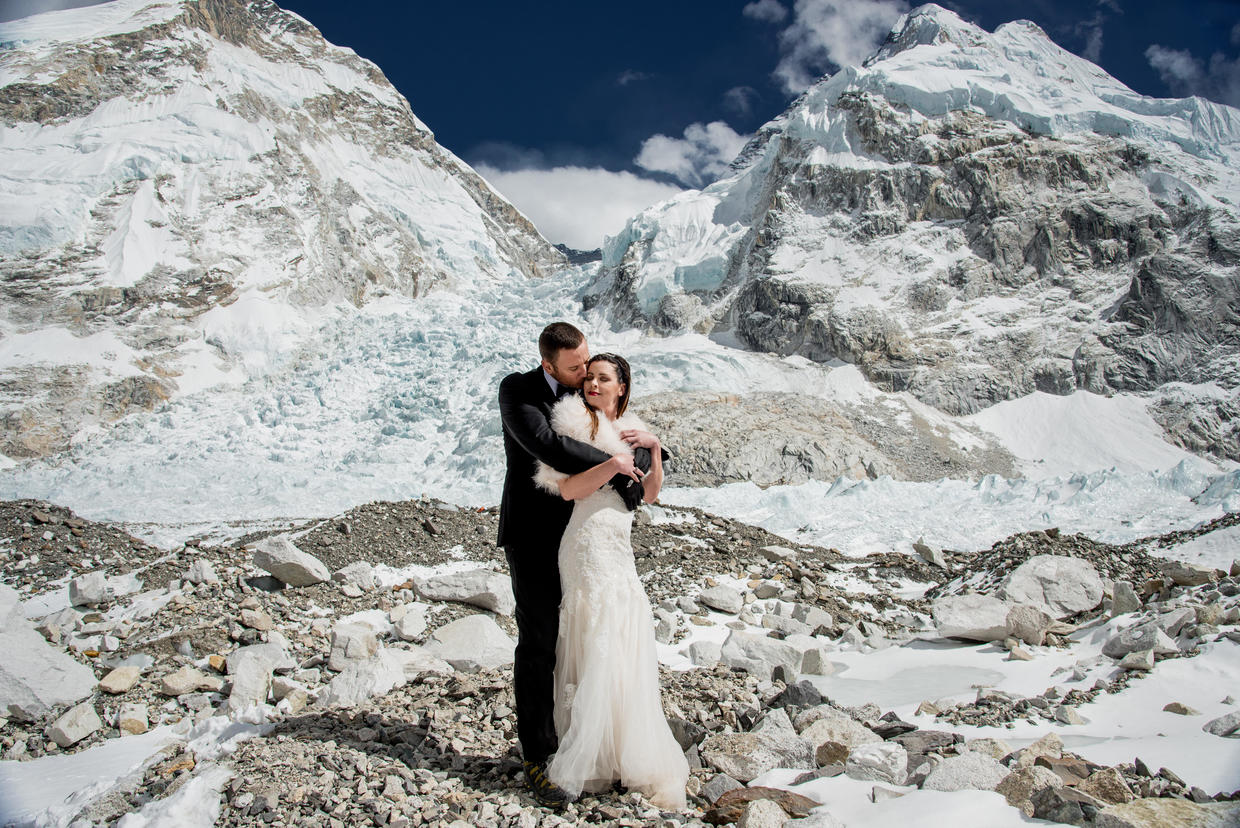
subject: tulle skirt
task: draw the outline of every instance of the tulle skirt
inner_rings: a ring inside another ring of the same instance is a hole
[[[632,516],[610,486],[577,503],[558,552],[563,596],[561,605],[555,674],[555,721],[560,745],[547,770],[550,778],[570,794],[607,789],[614,781],[640,793],[665,810],[685,810],[688,764],[667,723],[660,700],[652,612],[635,569],[630,539]]]

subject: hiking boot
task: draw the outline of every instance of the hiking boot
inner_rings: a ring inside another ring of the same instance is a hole
[[[546,775],[546,762],[523,761],[523,767],[527,786],[532,795],[541,805],[558,810],[563,808],[571,801],[571,797],[562,789],[553,783]]]

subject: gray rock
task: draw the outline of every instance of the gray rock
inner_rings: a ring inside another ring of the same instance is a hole
[[[460,602],[483,608],[501,615],[511,616],[516,608],[509,576],[487,569],[480,568],[462,572],[440,575],[415,583],[416,592],[421,599],[428,600]]]
[[[191,666],[185,665],[176,671],[165,676],[161,679],[160,692],[164,695],[176,697],[202,689],[213,691],[221,690],[223,684],[222,680],[213,676],[207,676]]]
[[[804,623],[810,628],[811,632],[816,632],[820,627],[829,629],[834,625],[834,620],[831,614],[811,604],[797,603],[792,608],[792,618]]]
[[[1200,586],[1212,582],[1215,578],[1214,572],[1210,570],[1202,570],[1185,563],[1176,561],[1169,561],[1161,566],[1163,575],[1171,580],[1176,584],[1182,586]]]
[[[1240,824],[1240,802],[1218,802],[1198,803],[1176,798],[1154,798],[1150,797],[1127,803],[1107,806],[1097,812],[1093,824],[1097,828],[1229,828]]]
[[[425,631],[427,625],[425,605],[412,603],[404,605],[398,612],[395,608],[392,612],[394,627],[397,636],[404,641],[413,641]]]
[[[280,673],[289,673],[297,668],[297,663],[289,655],[285,646],[273,632],[271,641],[241,647],[229,654],[225,662],[225,671],[230,675],[235,674],[244,661],[252,659],[261,659],[268,665],[271,672]]]
[[[734,629],[725,641],[721,649],[720,661],[730,667],[742,669],[764,680],[769,680],[776,668],[783,668],[786,682],[795,682],[802,660],[801,652],[782,642],[766,637],[759,637]]]
[[[1048,787],[1061,787],[1064,783],[1058,774],[1045,767],[1033,765],[1016,769],[1007,775],[993,790],[1004,796],[1008,804],[1019,809],[1028,817],[1032,817],[1035,809],[1030,799],[1035,792]]]
[[[722,650],[721,645],[716,642],[706,641],[696,641],[688,647],[688,657],[695,666],[704,667],[710,667],[720,662]]]
[[[737,590],[724,586],[716,586],[704,590],[698,594],[696,599],[698,603],[721,612],[734,615],[740,613],[744,606],[743,596]]]
[[[768,580],[764,580],[753,589],[753,593],[756,599],[762,600],[774,598],[781,594],[783,590],[783,586],[777,582]]]
[[[924,542],[924,538],[920,538],[913,545],[913,550],[927,562],[944,570],[949,570],[950,566],[946,560],[941,550],[935,547],[931,547]]]
[[[273,674],[277,666],[295,666],[283,649],[269,644],[259,644],[240,648],[228,656],[227,668],[232,684],[227,706],[231,711],[238,711],[267,702],[271,693]]]
[[[98,570],[75,577],[71,580],[69,586],[69,597],[71,605],[77,607],[93,607],[110,602],[116,597],[115,592],[105,572]]]
[[[708,802],[713,804],[723,793],[739,788],[744,787],[741,783],[724,773],[720,773],[713,776],[702,788],[702,795]]]
[[[512,664],[515,642],[495,622],[490,616],[479,614],[462,618],[436,630],[427,642],[425,648],[429,653],[443,659],[459,671],[474,672],[483,669],[501,669]]]
[[[377,585],[374,568],[370,563],[363,561],[355,561],[332,574],[332,580],[337,583],[354,585],[364,592],[373,591]]]
[[[851,749],[859,746],[883,741],[879,735],[847,715],[824,706],[823,710],[829,711],[829,714],[817,719],[803,728],[800,735],[812,744],[816,749],[827,742],[833,742],[844,745]]]
[[[932,616],[939,635],[945,638],[957,638],[983,642],[1000,641],[1008,636],[1007,620],[1009,611],[1008,605],[999,599],[985,595],[974,593],[970,594],[942,596],[932,603]]]
[[[775,736],[765,736],[759,733],[741,733],[737,734],[722,734],[708,738],[700,746],[702,760],[709,766],[742,782],[747,782],[773,768],[782,767],[811,769],[815,766],[812,753],[804,755],[805,740],[797,739],[795,743],[786,742]]]
[[[781,828],[790,817],[775,801],[767,799],[756,799],[747,804],[740,818],[736,823],[737,828]]]
[[[895,785],[903,785],[907,776],[908,754],[902,746],[893,742],[877,742],[858,745],[851,749],[845,766],[847,775],[854,779],[883,782]]]
[[[1120,660],[1119,667],[1124,670],[1143,671],[1153,670],[1155,662],[1153,649],[1130,652]]]
[[[795,560],[796,555],[795,551],[786,547],[778,545],[769,545],[761,548],[762,555],[770,562],[775,563],[787,560]]]
[[[922,787],[926,789],[946,792],[964,790],[994,790],[1009,774],[1008,769],[997,760],[980,752],[967,752],[961,755],[945,758],[934,767],[926,778]]]
[[[254,565],[262,569],[289,586],[297,587],[311,585],[329,580],[330,573],[322,562],[313,556],[298,549],[287,535],[277,535],[262,540],[255,545],[253,556]]]
[[[219,582],[219,578],[215,571],[212,563],[209,559],[203,558],[198,558],[192,562],[184,576],[184,579],[196,585],[205,584],[214,584]]]
[[[1104,588],[1102,581],[1094,567],[1083,559],[1051,555],[1038,555],[1029,559],[1010,574],[1001,588],[1001,595],[1011,602],[1045,605],[1056,618],[1068,617],[1097,607],[1102,600]]]
[[[379,647],[374,631],[369,626],[358,623],[338,623],[333,628],[331,638],[331,648],[328,663],[329,668],[336,671],[343,671],[352,663],[369,659],[378,651]]]
[[[1240,710],[1211,720],[1202,726],[1203,731],[1217,736],[1229,738],[1240,738]]]
[[[1156,655],[1162,655],[1178,653],[1176,645],[1159,626],[1151,621],[1122,630],[1103,644],[1102,653],[1110,658],[1121,659],[1130,653],[1151,649]]]
[[[1140,599],[1130,583],[1125,581],[1116,581],[1113,585],[1112,591],[1113,595],[1111,612],[1112,616],[1116,616],[1139,611],[1142,605]]]
[[[53,647],[38,633],[33,630],[25,618],[19,594],[6,585],[0,584],[0,663],[0,711],[15,720],[24,721],[39,719],[57,707],[75,703],[91,695],[97,682],[94,672],[64,652]]]
[[[1008,635],[1019,640],[1032,645],[1042,645],[1046,635],[1051,626],[1055,621],[1040,605],[1028,604],[1019,604],[1009,609],[1006,621]]]
[[[104,727],[91,702],[82,702],[61,715],[51,726],[48,732],[49,737],[61,748],[68,748]]]
[[[325,708],[357,706],[372,698],[381,696],[425,673],[449,674],[453,671],[450,665],[423,648],[384,648],[370,659],[350,664],[348,668],[335,677],[319,695],[315,704]]]
[[[809,636],[814,630],[806,624],[793,618],[768,613],[762,616],[761,624],[764,628],[778,631],[786,636],[793,635]]]

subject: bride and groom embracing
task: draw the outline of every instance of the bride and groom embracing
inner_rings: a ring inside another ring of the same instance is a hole
[[[539,338],[540,368],[510,375],[500,383],[499,402],[507,464],[497,543],[505,550],[512,580],[519,636],[513,664],[517,725],[527,783],[539,803],[559,808],[582,792],[606,790],[615,782],[640,792],[663,809],[684,811],[688,764],[664,717],[660,700],[652,612],[635,568],[630,539],[634,509],[656,498],[663,478],[661,445],[636,416],[626,411],[632,385],[628,362],[612,353],[590,357],[584,335],[569,323],[557,322],[546,327]]]

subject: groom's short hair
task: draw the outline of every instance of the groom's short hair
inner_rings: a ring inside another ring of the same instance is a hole
[[[546,326],[539,337],[539,346],[540,356],[549,363],[553,364],[560,351],[566,349],[575,349],[585,340],[585,336],[578,328],[567,322],[559,321]]]

